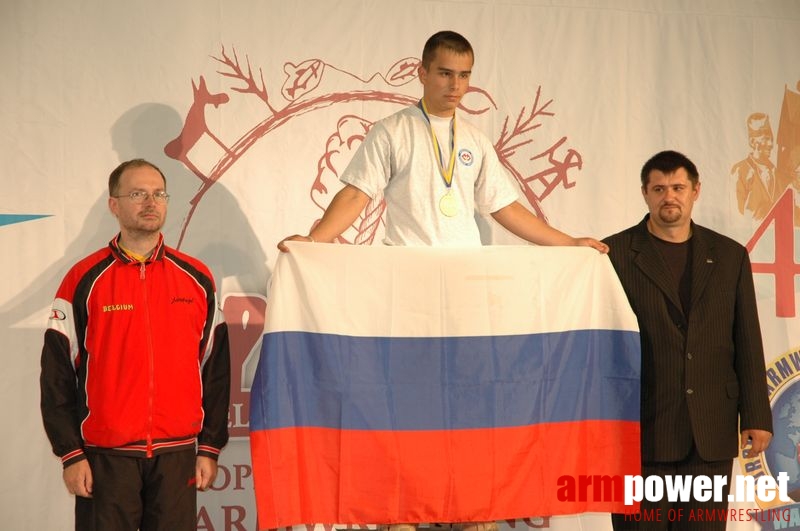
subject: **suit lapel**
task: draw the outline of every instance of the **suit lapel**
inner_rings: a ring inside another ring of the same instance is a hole
[[[716,266],[716,258],[713,252],[713,243],[708,240],[702,230],[692,223],[693,235],[692,283],[691,294],[691,306],[694,308],[707,286],[713,272]]]
[[[673,286],[670,272],[660,253],[653,243],[647,229],[646,216],[634,234],[631,245],[631,249],[634,254],[634,263],[664,294],[671,303],[682,313],[682,306],[678,292]]]

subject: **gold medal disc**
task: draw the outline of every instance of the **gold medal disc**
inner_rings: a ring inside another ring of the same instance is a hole
[[[456,198],[450,191],[440,198],[439,204],[439,208],[441,212],[444,216],[451,217],[455,217],[458,213],[458,206]]]

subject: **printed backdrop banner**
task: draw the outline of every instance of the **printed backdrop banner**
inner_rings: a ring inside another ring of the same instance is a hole
[[[640,347],[637,323],[608,258],[589,248],[543,248],[511,246],[450,250],[424,248],[335,246],[290,242],[290,252],[278,258],[273,276],[262,352],[251,394],[251,445],[260,529],[315,522],[346,524],[480,521],[596,511],[625,512],[622,498],[590,501],[572,491],[570,499],[559,500],[560,477],[617,476],[639,473],[639,405]]]
[[[771,448],[756,459],[737,458],[733,473],[759,477],[785,471],[791,476],[790,490],[800,492],[799,430],[800,392],[800,320],[798,316],[800,241],[800,2],[794,0],[365,0],[71,0],[0,0],[0,49],[4,74],[0,87],[0,268],[1,426],[4,431],[0,499],[3,530],[73,530],[74,498],[64,489],[60,462],[51,452],[39,415],[39,358],[50,305],[62,277],[74,262],[108,243],[118,228],[108,209],[107,174],[122,161],[143,156],[163,169],[171,197],[163,233],[168,244],[204,261],[215,276],[230,334],[232,374],[229,420],[231,439],[221,456],[219,474],[211,489],[198,495],[197,531],[254,531],[257,526],[249,431],[251,389],[262,346],[268,283],[279,258],[276,243],[291,233],[307,234],[341,186],[338,177],[374,122],[419,100],[422,88],[416,76],[424,41],[437,30],[452,29],[468,37],[476,53],[469,87],[458,113],[489,137],[507,174],[519,186],[521,202],[552,225],[575,236],[605,237],[639,222],[646,209],[640,193],[639,170],[646,159],[663,148],[685,152],[699,167],[702,190],[692,215],[696,221],[745,244],[752,260],[776,431]],[[503,521],[501,530],[610,531],[608,512]],[[339,241],[364,246],[381,243],[385,213],[382,198],[375,198]],[[522,243],[488,218],[477,216],[483,244],[496,246]],[[542,302],[542,315],[584,306],[587,294],[571,292]],[[760,531],[762,525],[752,519],[729,519],[728,531]],[[535,464],[566,472],[573,465],[542,454]],[[742,502],[734,509],[759,509],[758,503]],[[584,452],[592,452],[592,441],[583,441]]]

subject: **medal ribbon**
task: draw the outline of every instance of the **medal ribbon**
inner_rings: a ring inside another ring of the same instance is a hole
[[[452,136],[450,140],[451,146],[450,159],[446,168],[442,159],[442,155],[440,146],[429,117],[424,99],[420,99],[418,105],[429,125],[433,145],[438,161],[437,167],[448,191],[451,186],[454,173],[455,163],[455,146],[456,124],[455,113],[452,122]]]

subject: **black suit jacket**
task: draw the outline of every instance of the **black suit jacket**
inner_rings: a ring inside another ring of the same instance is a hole
[[[647,215],[641,223],[604,240],[610,247],[609,257],[620,279],[640,326],[642,353],[642,383],[641,402],[642,460],[668,462],[680,460],[688,454],[693,440],[701,457],[709,462],[737,456],[740,429],[759,429],[772,431],[772,420],[767,391],[763,350],[750,263],[746,249],[732,239],[692,223],[691,303],[689,315],[685,316],[666,263],[647,230]]]

